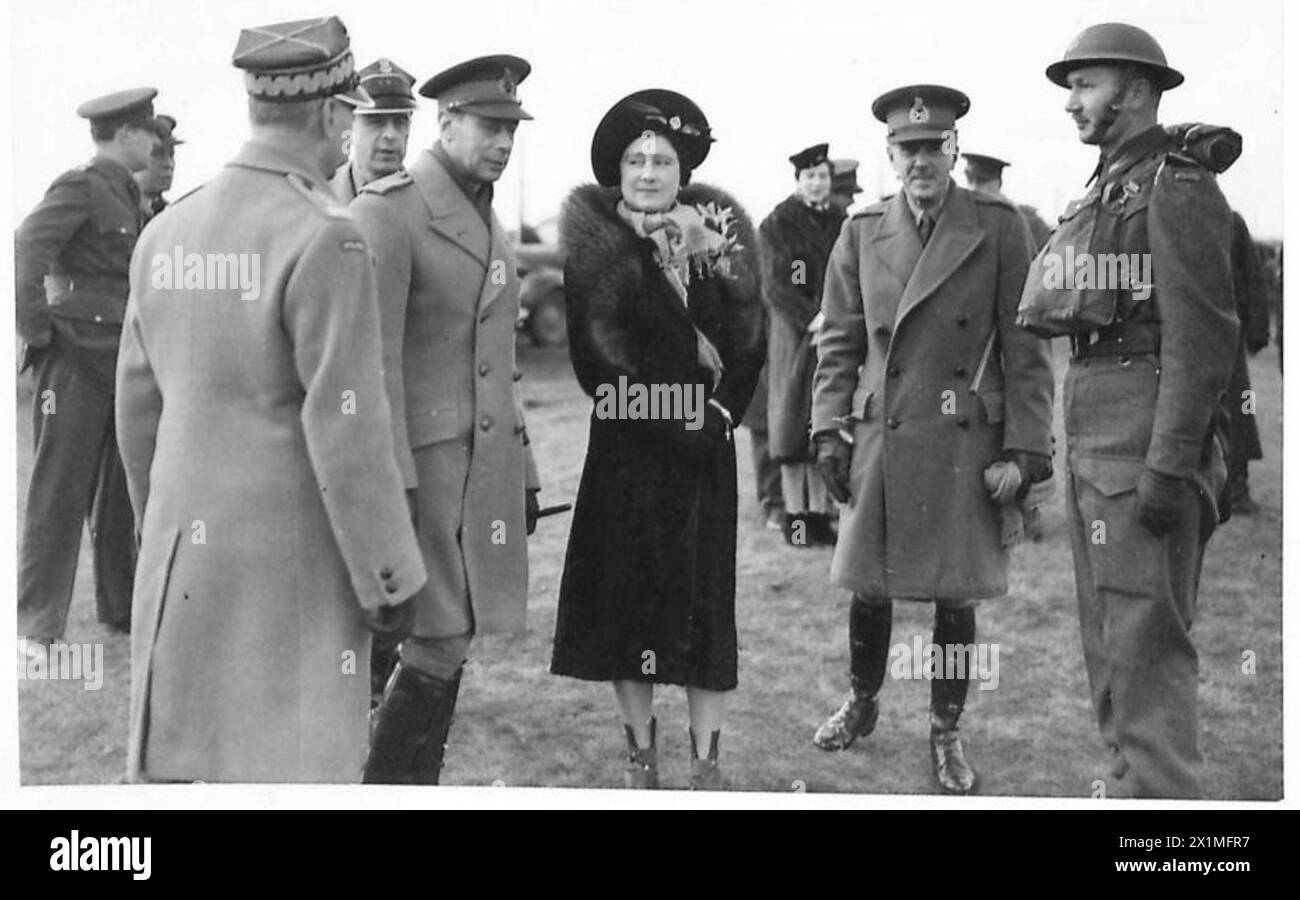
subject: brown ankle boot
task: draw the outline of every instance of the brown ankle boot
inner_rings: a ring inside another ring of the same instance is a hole
[[[624,771],[624,786],[629,789],[658,789],[656,737],[657,721],[653,716],[649,720],[649,745],[645,748],[638,747],[633,729],[630,725],[624,725],[628,751],[628,761]]]

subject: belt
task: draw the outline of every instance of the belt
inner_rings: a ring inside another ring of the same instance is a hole
[[[1073,359],[1107,356],[1126,356],[1147,354],[1160,355],[1160,323],[1117,322],[1097,330],[1071,335],[1070,340]]]
[[[125,276],[111,276],[69,273],[47,274],[45,281],[47,296],[51,302],[57,303],[68,295],[78,291],[93,294],[104,294],[115,297],[125,298],[129,292],[129,279]]]

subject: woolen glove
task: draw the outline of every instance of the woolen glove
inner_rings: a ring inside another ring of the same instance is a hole
[[[382,638],[387,646],[395,646],[411,634],[415,618],[415,604],[413,598],[396,605],[384,605],[372,610],[365,610],[365,618],[372,634],[377,638]]]
[[[850,483],[850,472],[852,453],[852,448],[838,433],[829,432],[819,434],[814,438],[816,449],[815,467],[824,481],[831,496],[838,502],[847,503],[851,500]]]
[[[525,503],[526,531],[527,535],[532,535],[535,531],[537,525],[540,508],[538,497],[539,489],[535,488],[526,488],[525,493]]]
[[[1182,479],[1147,468],[1142,472],[1137,483],[1138,507],[1138,518],[1140,523],[1157,537],[1165,535],[1177,527],[1182,520],[1184,492],[1188,489],[1187,483]]]

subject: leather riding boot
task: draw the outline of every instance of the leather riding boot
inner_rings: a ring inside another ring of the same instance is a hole
[[[945,666],[931,682],[930,729],[930,748],[935,777],[942,790],[947,793],[966,794],[974,792],[978,785],[978,775],[965,759],[957,724],[964,707],[970,680],[970,672],[964,669],[959,677]],[[945,660],[950,660],[953,646],[973,644],[975,636],[975,611],[973,607],[955,609],[936,607],[933,643],[943,650]]]
[[[882,686],[887,664],[892,625],[892,602],[872,600],[855,593],[850,606],[849,622],[851,694],[837,711],[817,729],[812,742],[821,749],[831,751],[847,749],[858,737],[867,736],[874,730],[878,716],[877,696]]]
[[[697,737],[693,729],[688,729],[690,737],[692,759],[690,790],[699,790],[718,791],[723,789],[723,780],[718,761],[720,730],[714,730],[710,735],[707,757],[700,759],[698,752]]]
[[[460,683],[461,671],[448,681],[399,663],[375,719],[370,751],[363,774],[362,783],[399,784],[437,784],[443,752]]]
[[[659,785],[658,781],[656,740],[657,720],[653,716],[648,720],[649,732],[649,745],[644,748],[638,747],[632,726],[625,724],[624,728],[628,751],[628,761],[624,771],[624,786],[629,789],[657,789]]]

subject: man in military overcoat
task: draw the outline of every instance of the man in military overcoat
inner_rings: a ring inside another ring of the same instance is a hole
[[[822,305],[812,422],[819,464],[835,497],[845,504],[831,570],[832,582],[853,592],[849,620],[851,696],[813,737],[821,749],[840,750],[874,729],[889,650],[893,598],[935,603],[933,640],[950,660],[931,682],[930,743],[935,776],[944,792],[969,793],[977,787],[976,774],[965,760],[957,725],[972,677],[968,654],[974,651],[976,601],[1007,593],[1007,554],[1003,543],[1001,507],[993,501],[985,470],[999,472],[998,491],[1011,496],[1050,475],[1052,376],[1046,345],[1014,324],[1015,312],[1030,255],[1029,234],[1019,211],[1008,201],[956,187],[950,175],[956,156],[955,120],[969,109],[967,96],[949,88],[921,84],[888,92],[875,101],[872,112],[888,126],[888,153],[902,188],[892,199],[866,208],[848,219],[829,260]]]
[[[519,308],[519,283],[511,243],[492,209],[493,184],[506,169],[519,121],[528,118],[515,90],[531,68],[519,57],[501,55],[473,59],[435,75],[419,91],[439,102],[439,139],[405,170],[366,185],[350,208],[374,252],[384,333],[384,366],[392,409],[397,459],[416,510],[417,530],[430,581],[417,597],[413,635],[402,644],[399,662],[377,713],[366,782],[436,784],[472,636],[523,629],[527,583],[527,537],[536,523],[538,478],[532,463],[517,384],[521,376],[515,364],[515,325]]]

